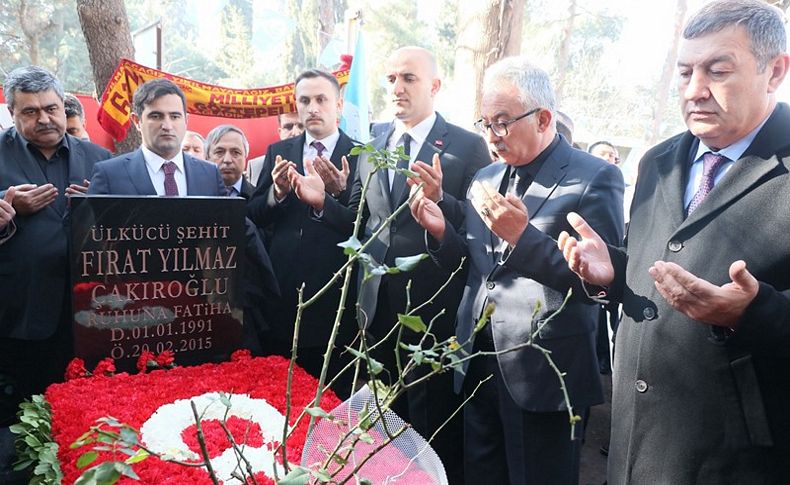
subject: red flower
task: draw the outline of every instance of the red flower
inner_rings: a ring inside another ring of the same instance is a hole
[[[108,357],[99,361],[93,372],[93,375],[98,376],[113,376],[116,370],[113,359]]]
[[[158,364],[155,356],[152,352],[148,351],[143,351],[137,361],[136,367],[140,373],[146,373],[149,367],[156,367]]]
[[[240,349],[233,352],[230,357],[231,362],[238,362],[252,359],[251,351],[247,349]]]
[[[90,375],[85,367],[85,363],[83,359],[77,358],[73,358],[69,363],[66,369],[65,378],[67,381],[69,380],[86,377]]]
[[[165,350],[158,355],[155,359],[156,363],[161,367],[166,368],[173,367],[175,358],[174,352],[170,350]]]

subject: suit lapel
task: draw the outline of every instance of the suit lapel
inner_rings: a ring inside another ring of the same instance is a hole
[[[22,162],[27,159],[22,152],[19,157],[13,157],[16,164],[30,182],[39,186],[44,185],[48,183],[42,170],[35,161],[31,164]],[[15,146],[20,150],[26,150],[24,139],[16,131],[13,127],[6,131],[6,140],[3,142],[13,145],[15,144],[15,136],[19,136],[19,143]],[[4,159],[1,163],[7,163]],[[5,190],[7,187],[3,187]]]
[[[478,219],[482,225],[484,230],[488,232],[490,246],[488,249],[493,264],[497,264],[498,254],[496,250],[501,244],[502,240],[491,231],[484,223],[480,214],[476,214]],[[504,176],[507,171],[507,164],[501,163],[497,170],[491,172],[491,176],[486,180],[481,180],[481,182],[488,182],[497,191],[502,185]]]
[[[139,195],[158,195],[154,187],[147,169],[145,160],[141,148],[130,154],[125,160],[125,166],[128,174]]]
[[[687,131],[679,140],[677,144],[669,147],[665,152],[658,154],[652,163],[656,163],[659,180],[650,181],[646,180],[642,182],[658,185],[660,193],[663,199],[663,206],[674,227],[678,227],[684,222],[685,214],[684,201],[686,178],[688,167],[687,161],[695,138]]]
[[[571,147],[561,140],[559,144],[554,151],[545,161],[522,197],[522,200],[527,208],[529,219],[534,218],[545,203],[551,196],[566,175],[566,169],[570,155],[567,151]]]
[[[375,176],[378,182],[379,189],[384,200],[388,201],[389,207],[389,211],[391,214],[394,210],[393,204],[390,196],[389,171],[385,169],[380,169]],[[389,140],[395,130],[394,123],[391,123],[386,133],[375,139],[372,143],[375,149],[380,150],[385,149]]]
[[[69,162],[69,184],[73,184],[84,185],[85,179],[90,180],[90,174],[86,173],[86,165],[85,161],[87,158],[82,142],[75,139],[71,139],[69,145],[70,153]]]
[[[447,124],[443,117],[437,113],[435,123],[425,139],[414,161],[421,161],[429,165],[432,165],[433,156],[436,152],[441,156],[446,150],[450,141],[448,137]],[[394,199],[393,209],[403,203],[407,198],[411,188],[406,184],[400,194],[399,193]]]

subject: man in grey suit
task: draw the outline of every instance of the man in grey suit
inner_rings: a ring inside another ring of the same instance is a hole
[[[564,216],[571,211],[582,211],[608,242],[620,241],[623,229],[622,203],[623,181],[619,169],[570,146],[555,129],[555,99],[547,74],[522,58],[507,58],[491,66],[485,75],[478,128],[487,134],[490,148],[501,161],[479,171],[472,182],[465,210],[465,231],[446,217],[426,194],[417,194],[411,205],[412,216],[427,230],[427,247],[433,259],[444,268],[454,268],[463,256],[471,260],[464,296],[457,313],[457,336],[468,352],[492,352],[476,359],[456,374],[456,388],[470,396],[478,384],[490,374],[494,377],[481,385],[464,409],[466,483],[573,484],[578,482],[580,438],[571,441],[571,425],[558,378],[540,351],[530,347],[504,352],[528,341],[539,322],[558,310],[570,288],[574,295],[559,315],[541,329],[535,343],[551,351],[551,358],[562,373],[575,414],[603,401],[594,344],[598,309],[565,263],[554,238],[569,227]],[[488,304],[497,306],[487,325],[476,335],[473,328]]]
[[[85,192],[88,177],[96,161],[109,158],[110,152],[89,142],[85,142],[66,134],[66,116],[63,89],[58,79],[41,67],[29,66],[14,70],[5,78],[4,91],[15,126],[0,133],[0,189],[0,199],[5,200],[0,206],[0,387],[3,391],[0,395],[0,483],[11,483],[10,465],[14,455],[12,438],[7,426],[13,423],[19,402],[33,394],[43,392],[47,385],[62,379],[66,364],[73,357],[68,266],[68,195]]]
[[[377,149],[403,147],[409,157],[410,168],[419,175],[410,181],[393,170],[380,170],[374,177],[366,195],[364,238],[369,237],[409,197],[409,185],[418,180],[425,183],[426,193],[455,221],[462,212],[464,195],[476,171],[492,162],[484,141],[480,136],[449,123],[434,110],[434,100],[442,85],[434,56],[423,48],[405,46],[393,52],[388,61],[387,76],[390,97],[396,117],[382,136],[371,142]],[[449,278],[453,269],[438,268],[429,260],[424,260],[412,271],[384,277],[374,276],[360,287],[358,320],[373,341],[380,341],[397,322],[397,314],[405,311],[407,304],[406,286],[411,279],[410,295],[413,308],[431,299]],[[446,373],[409,389],[406,398],[395,403],[394,410],[425,437],[430,437],[457,409],[461,400],[453,393],[451,373]],[[297,192],[302,194],[312,180],[320,184],[312,192],[318,197],[308,202],[317,211],[323,211],[323,220],[341,234],[350,235],[355,212],[360,203],[363,183],[374,168],[364,155],[360,160],[349,203],[345,205],[324,196],[319,177],[296,178]],[[372,243],[368,252],[375,261],[393,266],[396,258],[424,253],[424,232],[405,210]],[[440,340],[453,334],[453,312],[460,300],[464,279],[456,278],[419,313],[425,322],[434,321],[433,329]],[[462,483],[462,425],[460,415],[443,428],[432,444],[443,461],[451,484]],[[395,371],[394,339],[392,343],[384,343],[375,357],[383,361],[390,372]],[[418,380],[429,368],[425,366],[406,376],[407,383]],[[406,329],[404,341],[415,344],[421,336]],[[303,199],[312,199],[310,195],[303,193]]]
[[[180,88],[168,79],[154,79],[141,84],[134,93],[132,120],[142,136],[143,145],[137,150],[95,165],[88,194],[147,195],[174,196],[223,196],[227,193],[216,164],[194,158],[181,151],[181,143],[186,131],[186,99]]]
[[[608,480],[609,484],[646,483],[694,484],[699,483],[787,483],[790,472],[790,320],[790,238],[790,107],[776,101],[776,93],[790,66],[782,12],[758,0],[728,0],[709,3],[687,21],[678,57],[680,101],[688,131],[659,144],[644,155],[636,185],[625,248],[607,247],[581,217],[568,216],[580,238],[560,237],[560,244],[571,268],[589,283],[608,287],[608,297],[624,306],[616,342]]]

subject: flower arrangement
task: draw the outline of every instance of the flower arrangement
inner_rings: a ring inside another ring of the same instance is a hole
[[[88,467],[107,461],[131,461],[117,448],[109,445],[93,447],[93,453],[79,443],[89,429],[99,423],[121,423],[129,429],[139,430],[139,443],[162,456],[192,462],[201,461],[196,425],[189,405],[193,401],[202,414],[202,435],[214,469],[224,483],[241,483],[231,478],[235,462],[228,450],[232,447],[220,422],[224,421],[236,444],[244,447],[244,453],[254,464],[254,476],[259,484],[273,483],[274,451],[282,437],[286,404],[285,394],[289,361],[280,357],[252,358],[247,351],[233,353],[231,362],[165,369],[173,364],[169,356],[146,355],[140,359],[144,370],[155,369],[134,375],[122,373],[110,377],[112,361],[102,361],[90,376],[80,361],[70,363],[67,373],[72,380],[50,386],[45,393],[45,401],[51,409],[51,438],[57,447],[57,456],[65,485],[75,483]],[[151,455],[141,460],[131,460],[133,471],[120,477],[117,483],[168,484],[212,483],[205,468],[179,465]],[[295,423],[296,418],[315,395],[317,381],[297,367],[293,374],[290,427],[295,427],[286,445],[289,461],[299,461],[307,433],[308,419]],[[341,403],[330,390],[323,394],[320,404],[323,409],[333,409]],[[279,467],[280,479],[284,475]]]

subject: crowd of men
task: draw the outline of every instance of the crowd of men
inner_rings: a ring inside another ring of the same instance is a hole
[[[343,101],[336,77],[314,68],[295,77],[296,112],[279,115],[279,137],[262,158],[249,160],[249,134],[228,123],[205,135],[187,131],[186,98],[177,86],[164,78],[146,82],[134,92],[132,120],[143,137],[139,150],[116,156],[84,139],[84,117],[49,71],[33,66],[13,70],[3,85],[14,125],[0,134],[0,357],[0,473],[9,468],[14,455],[10,426],[20,401],[59,380],[72,352],[67,250],[69,196],[80,194],[243,197],[247,202],[247,256],[258,269],[245,273],[247,341],[258,354],[290,357],[299,287],[309,296],[324,285],[347,259],[339,243],[351,238],[357,211],[364,206],[359,240],[372,241],[366,253],[376,262],[394,266],[398,257],[429,254],[409,273],[354,279],[329,364],[334,374],[351,358],[343,349],[364,332],[386,370],[379,378],[396,382],[397,351],[391,330],[409,304],[427,322],[438,340],[456,336],[466,355],[480,353],[457,369],[424,381],[427,366],[405,376],[409,390],[392,408],[433,444],[452,483],[577,484],[585,422],[568,419],[566,392],[577,416],[604,400],[600,377],[603,359],[595,341],[606,324],[601,303],[610,311],[610,324],[617,332],[613,370],[613,409],[608,478],[609,484],[785,483],[790,467],[790,302],[788,277],[790,216],[790,108],[775,97],[790,65],[781,11],[758,0],[715,0],[688,19],[678,55],[680,109],[689,130],[654,147],[643,158],[635,187],[625,187],[616,146],[602,141],[585,152],[571,146],[569,118],[558,111],[548,73],[521,57],[505,58],[486,69],[476,134],[449,123],[433,107],[442,85],[434,54],[415,46],[395,50],[387,60],[388,96],[395,116],[372,142],[377,149],[402,150],[407,158],[395,168],[377,170],[366,154],[349,154],[357,143],[337,127]],[[339,283],[302,316],[297,363],[318,376],[341,292]],[[523,344],[534,337],[564,376],[564,389],[544,354]],[[347,398],[353,383],[349,373],[332,385],[338,394]],[[404,344],[419,344],[421,335],[405,329]],[[482,328],[477,323],[491,303],[496,307]],[[633,200],[625,210],[622,195],[630,190]],[[363,200],[363,181],[372,179]]]

